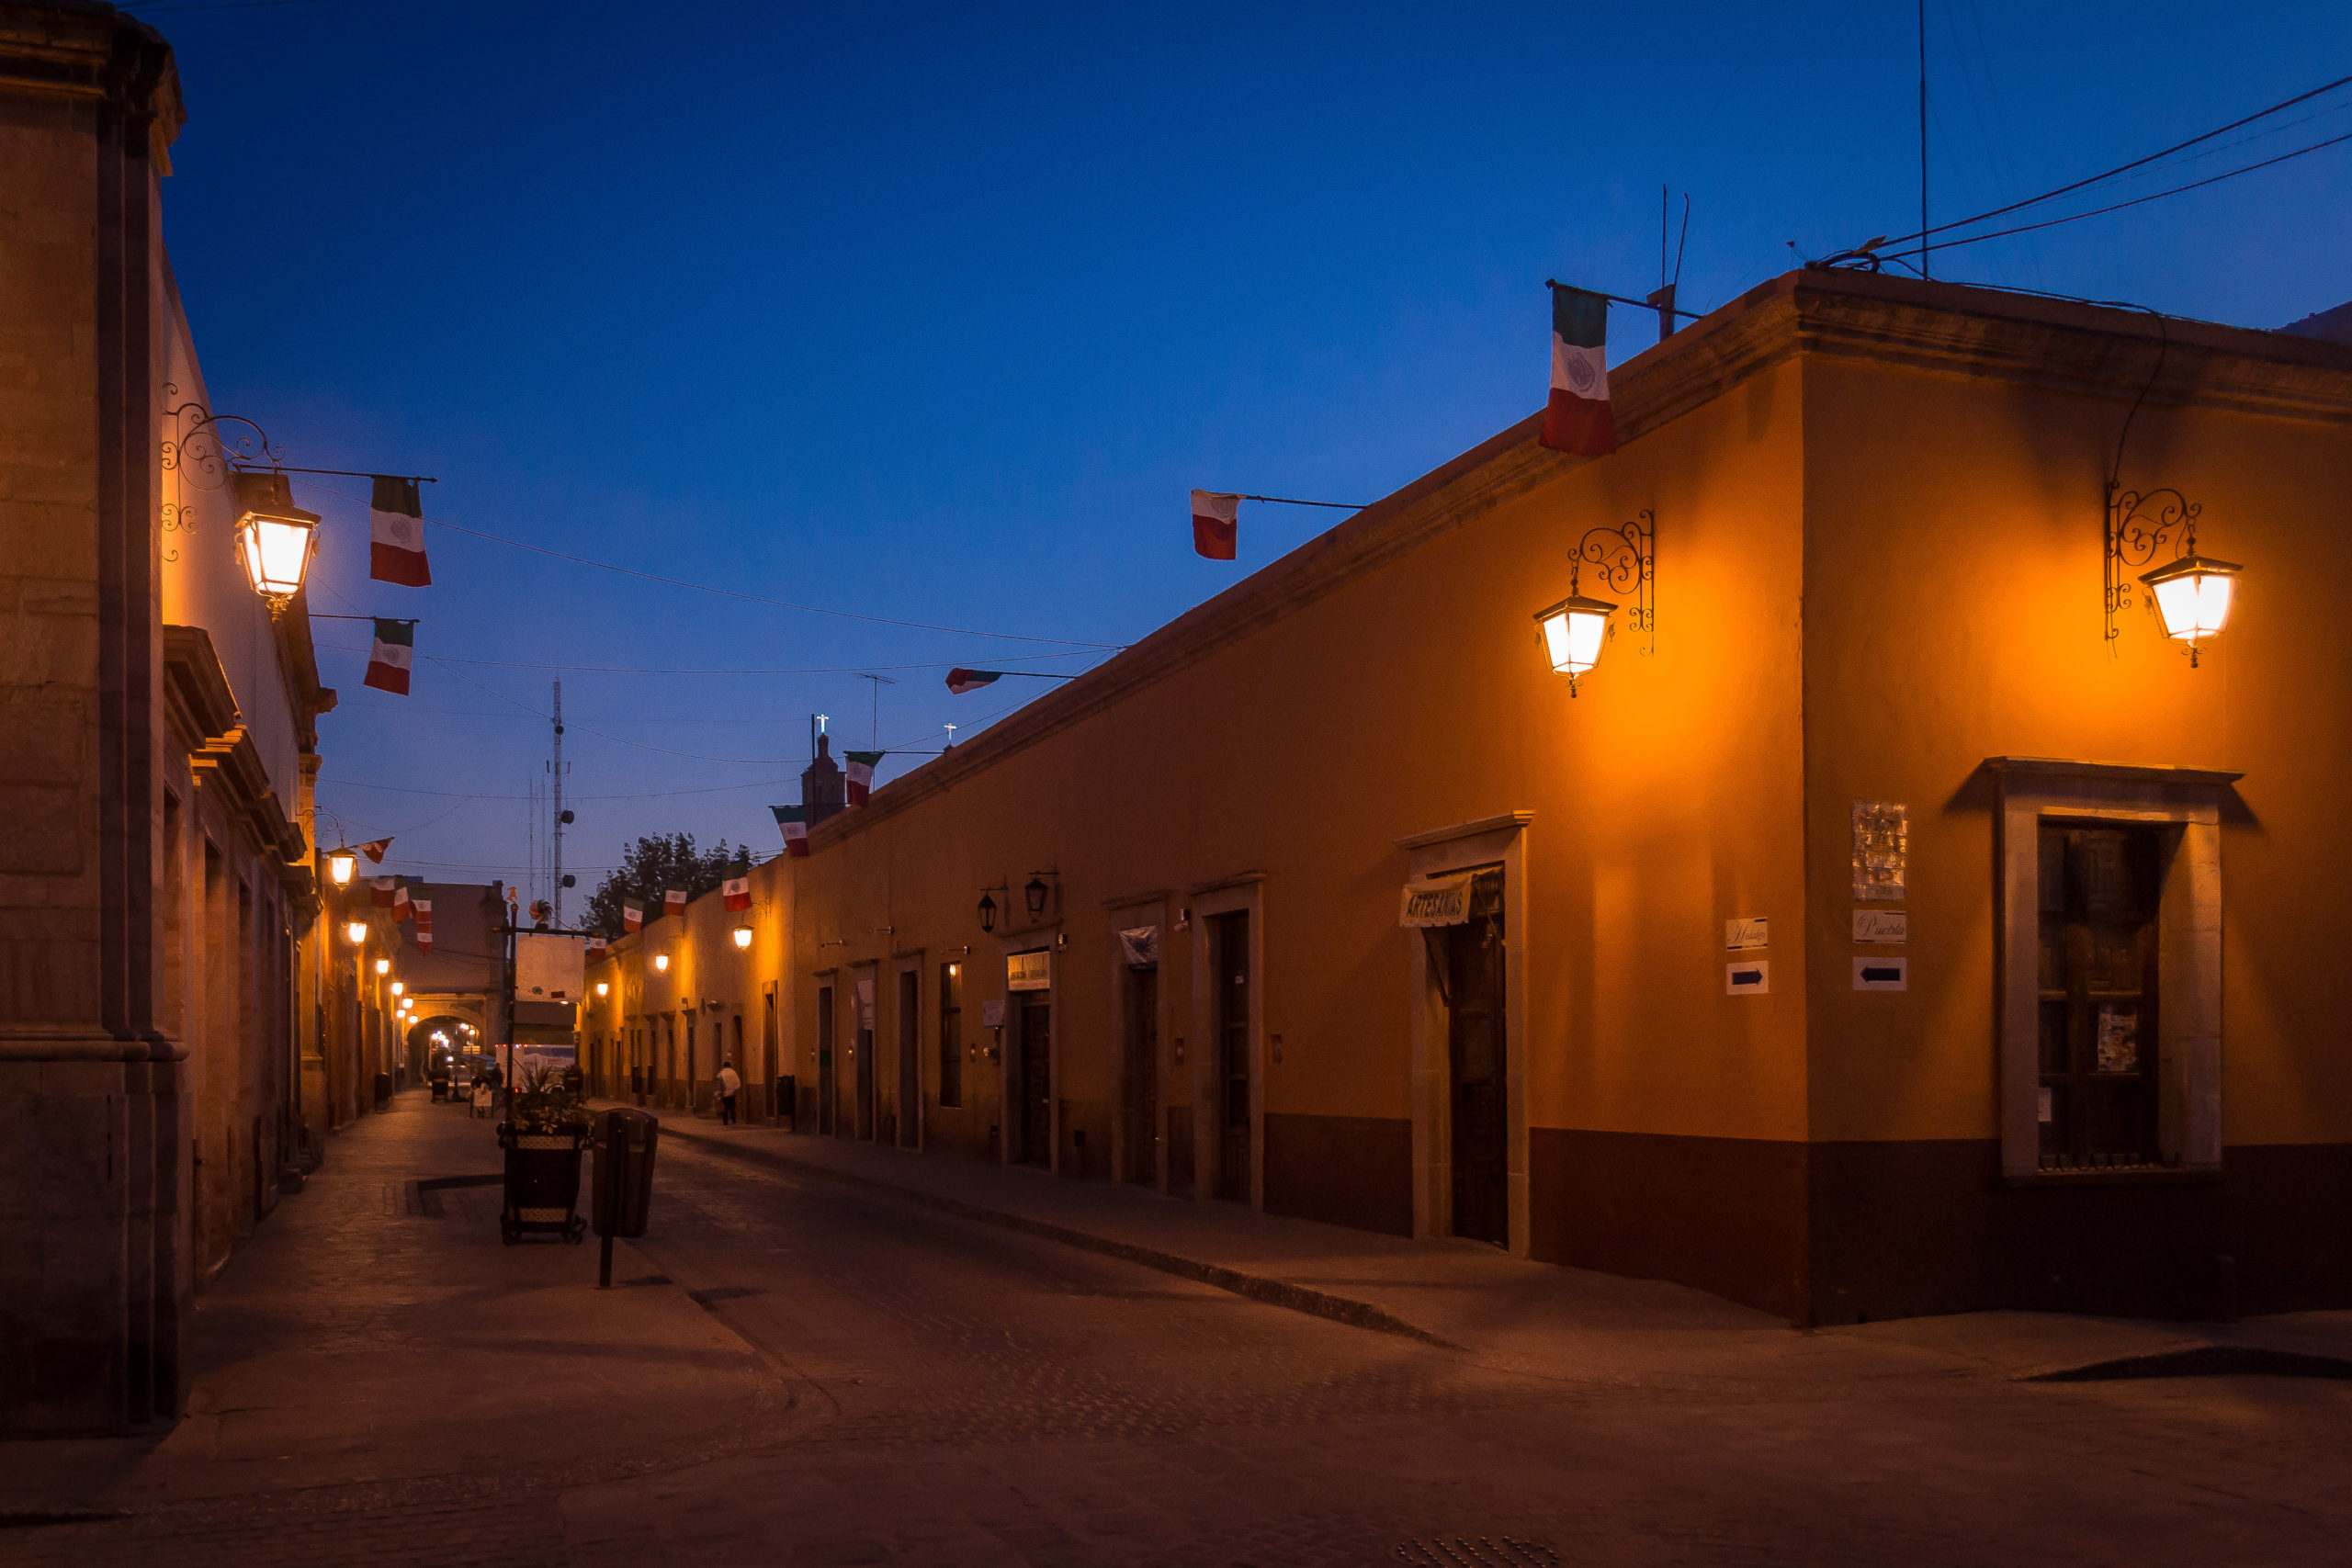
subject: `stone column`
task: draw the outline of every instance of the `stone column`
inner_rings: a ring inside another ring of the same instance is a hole
[[[152,28],[107,10],[0,3],[0,274],[11,280],[0,353],[17,367],[0,390],[0,726],[19,743],[0,750],[0,1433],[118,1432],[177,1415],[182,1388],[181,1319],[193,1282],[185,1247],[188,1116],[180,1082],[182,1051],[156,1026],[156,883],[161,819],[162,703],[157,520],[163,263],[156,226],[157,182],[182,117],[169,48]]]

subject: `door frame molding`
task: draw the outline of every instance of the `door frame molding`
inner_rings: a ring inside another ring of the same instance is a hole
[[[1393,844],[1407,855],[1409,881],[1498,863],[1502,869],[1505,942],[1507,1201],[1509,1252],[1525,1258],[1530,1247],[1526,1039],[1530,989],[1525,828],[1533,820],[1533,811],[1518,810],[1396,839]],[[1410,998],[1413,1235],[1418,1239],[1452,1235],[1451,1066],[1446,1012],[1429,963],[1427,944],[1417,930],[1403,929]]]
[[[1005,1022],[999,1034],[999,1145],[1001,1165],[1022,1166],[1011,1124],[1017,1113],[1024,1122],[1022,1136],[1026,1137],[1025,1077],[1028,1045],[1025,1028],[1019,1022],[1020,998],[1035,993],[1013,993],[1007,985],[1006,963],[1013,955],[1039,952],[1047,953],[1049,984],[1043,992],[1049,1009],[1049,1032],[1057,1032],[1060,1026],[1060,983],[1062,976],[1062,922],[1058,919],[998,938],[999,958],[995,984],[1005,1009]],[[1047,1171],[1057,1174],[1060,1145],[1058,1066],[1049,1032],[1047,1054]],[[1017,1061],[1023,1076],[1012,1072]],[[1009,1036],[1012,1049],[1003,1048]]]
[[[1128,986],[1131,980],[1117,933],[1147,918],[1160,932],[1160,957],[1155,972],[1161,977],[1155,995],[1154,1071],[1158,1076],[1155,1135],[1163,1145],[1155,1170],[1155,1189],[1164,1194],[1169,1190],[1169,1164],[1166,1154],[1171,989],[1164,981],[1171,970],[1170,949],[1173,935],[1169,916],[1170,895],[1163,891],[1107,902],[1110,976],[1118,1037],[1118,1100],[1114,1122],[1112,1156],[1114,1176],[1131,1168],[1126,1143],[1127,1109],[1133,1094],[1127,1073]]]
[[[1217,1073],[1220,1043],[1216,1032],[1216,989],[1209,973],[1212,943],[1208,939],[1204,922],[1217,916],[1239,912],[1249,914],[1250,1013],[1247,1027],[1250,1076],[1250,1207],[1261,1212],[1264,1207],[1264,1146],[1266,974],[1263,873],[1248,873],[1237,877],[1194,886],[1186,922],[1191,936],[1193,1040],[1201,1047],[1193,1052],[1194,1195],[1203,1201],[1216,1201],[1222,1175],[1222,1118],[1214,1113],[1219,1105]]]

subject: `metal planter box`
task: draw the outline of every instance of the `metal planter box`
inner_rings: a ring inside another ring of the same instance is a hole
[[[577,1213],[582,1144],[588,1130],[570,1127],[554,1133],[519,1132],[509,1123],[502,1123],[497,1134],[504,1156],[504,1205],[500,1221],[505,1243],[515,1244],[527,1233],[557,1234],[575,1245],[584,1237],[587,1222]]]

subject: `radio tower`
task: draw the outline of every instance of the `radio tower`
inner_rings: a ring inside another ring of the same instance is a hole
[[[551,765],[553,783],[552,856],[553,860],[552,925],[556,930],[563,930],[563,831],[564,828],[562,739],[564,728],[561,719],[560,681],[553,682],[553,752]]]

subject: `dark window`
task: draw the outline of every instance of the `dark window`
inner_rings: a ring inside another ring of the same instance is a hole
[[[961,1086],[964,1048],[961,1037],[961,964],[952,963],[942,965],[939,987],[940,1004],[938,1103],[944,1108],[961,1107]]]
[[[2049,1169],[2160,1164],[2158,1135],[2157,915],[2161,848],[2157,829],[2050,824],[2041,829],[2039,840],[2040,1061],[2038,1108],[2041,1163]]]

